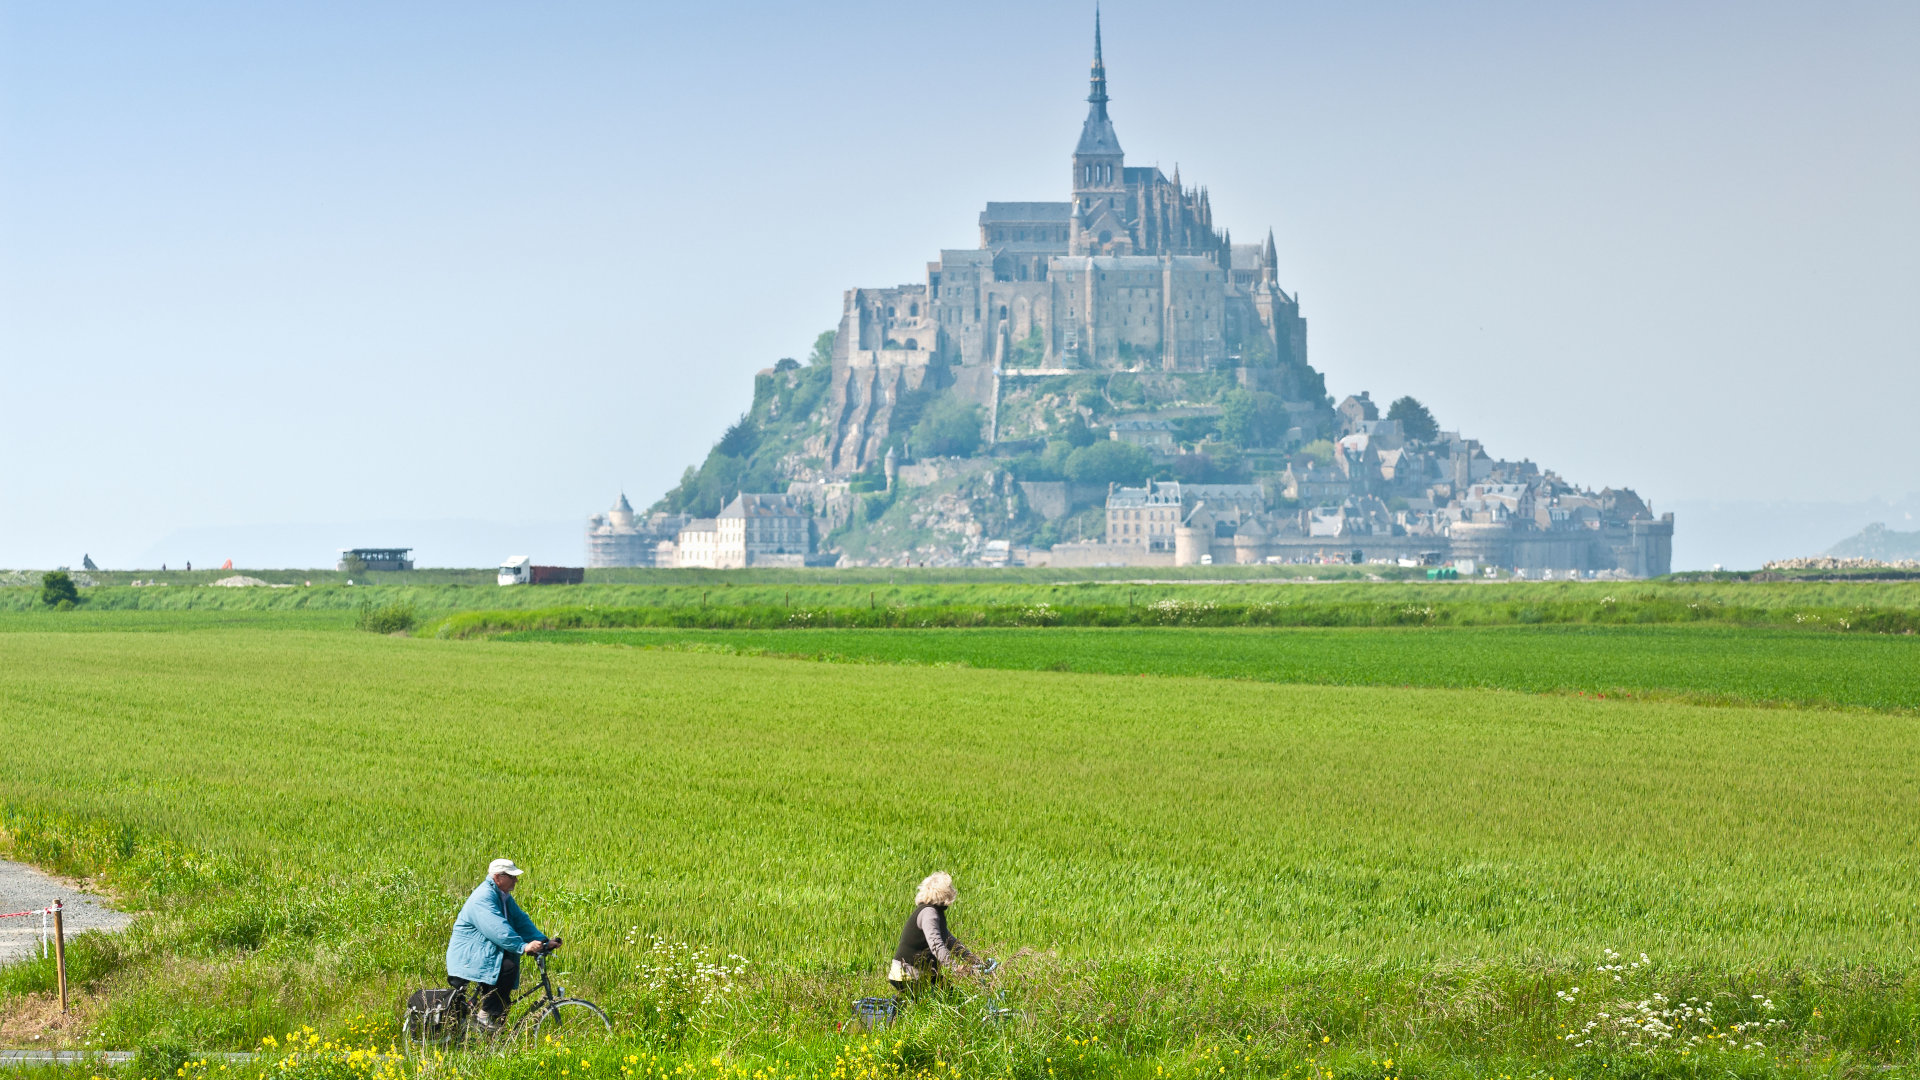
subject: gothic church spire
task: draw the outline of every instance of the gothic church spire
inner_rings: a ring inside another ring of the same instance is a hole
[[[1106,90],[1106,77],[1102,55],[1100,19],[1099,9],[1096,5],[1096,16],[1094,54],[1091,72],[1091,88],[1088,100],[1102,119],[1106,118],[1106,104],[1109,99]]]
[[[1090,107],[1075,154],[1120,157],[1122,151],[1107,112],[1108,96],[1105,70],[1102,54],[1099,12],[1096,8],[1094,54],[1091,72],[1089,101]],[[1114,174],[1105,181],[1116,183],[1119,179],[1118,168],[1108,168]]]

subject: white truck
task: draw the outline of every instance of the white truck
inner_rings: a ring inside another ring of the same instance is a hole
[[[536,585],[549,584],[582,584],[584,579],[584,568],[534,565],[529,556],[515,556],[505,560],[500,566],[496,582],[501,586],[528,584]]]

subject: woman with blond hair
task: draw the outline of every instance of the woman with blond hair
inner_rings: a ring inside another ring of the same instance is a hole
[[[956,956],[967,962],[976,961],[975,955],[951,935],[946,924],[946,909],[958,899],[951,875],[938,870],[921,881],[914,899],[915,907],[903,930],[888,975],[889,982],[899,991],[913,994],[941,983],[944,969],[954,964]]]

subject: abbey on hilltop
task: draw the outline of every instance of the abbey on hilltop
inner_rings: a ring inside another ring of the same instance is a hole
[[[942,250],[920,283],[846,291],[837,328],[820,335],[806,361],[788,358],[756,374],[752,406],[657,504],[638,515],[624,499],[588,523],[589,566],[727,567],[841,565],[1196,565],[1230,563],[1356,563],[1528,576],[1654,576],[1668,571],[1673,523],[1628,488],[1582,489],[1532,462],[1497,459],[1407,395],[1380,409],[1365,390],[1336,403],[1310,362],[1299,297],[1281,288],[1272,231],[1260,243],[1237,244],[1215,223],[1209,193],[1155,167],[1128,166],[1112,117],[1097,14],[1087,115],[1068,161],[1064,201],[986,203],[976,248]]]
[[[930,364],[947,363],[959,392],[989,409],[995,404],[995,371],[1018,378],[1085,370],[1207,371],[1229,364],[1259,371],[1259,388],[1279,393],[1302,417],[1327,410],[1322,383],[1306,364],[1306,326],[1297,301],[1276,282],[1276,249],[1271,230],[1263,243],[1237,244],[1214,224],[1209,195],[1152,166],[1129,167],[1108,110],[1109,96],[1096,13],[1089,110],[1069,163],[1069,202],[988,202],[979,217],[980,247],[943,250],[922,284],[847,290],[834,347],[836,424],[825,447],[830,472],[853,473],[881,454],[889,432],[886,404],[902,391],[919,388]]]

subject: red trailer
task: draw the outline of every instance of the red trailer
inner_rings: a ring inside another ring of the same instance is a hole
[[[516,556],[503,563],[499,569],[498,581],[500,585],[534,584],[581,584],[584,580],[584,568],[533,565],[527,556]]]

